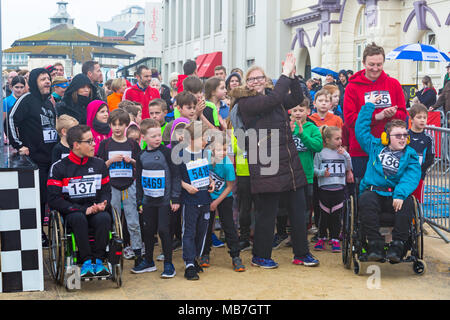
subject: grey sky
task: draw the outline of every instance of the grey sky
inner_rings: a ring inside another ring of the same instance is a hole
[[[9,48],[15,40],[45,31],[50,28],[50,22],[49,18],[57,12],[56,0],[0,0],[2,12],[1,22],[2,24],[2,50]],[[131,5],[138,5],[145,7],[146,0],[66,0],[68,3],[68,11],[71,17],[75,19],[75,27],[91,33],[97,36],[97,21],[108,21],[115,15],[119,14],[122,10]]]

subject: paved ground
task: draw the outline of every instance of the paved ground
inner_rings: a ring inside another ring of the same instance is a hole
[[[317,268],[308,268],[291,265],[292,254],[290,247],[274,251],[273,257],[281,266],[276,270],[264,270],[250,266],[251,252],[243,252],[242,257],[248,271],[239,274],[232,271],[231,261],[225,248],[213,249],[211,257],[212,266],[201,275],[200,281],[191,282],[184,279],[184,271],[180,252],[174,253],[174,263],[178,273],[174,279],[164,281],[158,277],[162,271],[162,262],[157,263],[158,271],[150,274],[134,275],[130,273],[132,261],[126,261],[122,288],[117,289],[112,281],[84,283],[81,291],[71,293],[56,285],[47,274],[45,278],[45,292],[0,294],[0,300],[108,300],[112,299],[123,300],[143,299],[148,300],[269,300],[330,299],[347,299],[351,300],[368,299],[433,299],[450,299],[450,244],[446,244],[428,227],[429,233],[425,238],[425,258],[428,268],[427,273],[423,276],[418,276],[413,273],[411,264],[392,265],[388,264],[380,265],[381,280],[379,289],[368,289],[368,283],[374,285],[369,275],[357,276],[350,270],[344,269],[341,262],[341,255],[328,252],[313,253],[320,259],[321,265]],[[159,247],[154,250],[159,253]]]

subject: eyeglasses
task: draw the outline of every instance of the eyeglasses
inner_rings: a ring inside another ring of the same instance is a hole
[[[391,137],[394,137],[399,140],[402,139],[407,139],[409,136],[409,134],[397,134],[395,135],[391,135]]]
[[[92,139],[85,141],[77,141],[80,143],[86,143],[90,145],[91,147],[94,143],[94,140]]]
[[[258,76],[260,77],[248,78],[247,81],[249,83],[253,83],[257,81],[260,82],[266,79],[266,77],[264,76]]]

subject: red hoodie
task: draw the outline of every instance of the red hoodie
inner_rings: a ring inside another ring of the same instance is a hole
[[[368,155],[361,149],[355,135],[355,124],[362,106],[364,106],[371,93],[381,94],[382,98],[379,104],[377,104],[372,120],[372,135],[377,138],[380,138],[386,124],[393,119],[405,120],[407,116],[405,97],[400,83],[395,79],[390,77],[383,71],[379,78],[374,82],[365,77],[365,70],[361,70],[349,79],[349,83],[345,90],[344,107],[344,112],[345,122],[349,130],[349,154],[353,157],[363,157]],[[375,115],[392,106],[398,106],[398,111],[393,118],[380,121],[375,120]]]
[[[176,86],[178,90],[177,92],[178,94],[184,91],[183,82],[188,76],[186,75],[179,75],[178,77],[178,81],[176,85]]]
[[[123,100],[128,100],[142,104],[142,120],[150,118],[149,111],[149,104],[152,100],[156,99],[160,99],[160,94],[158,90],[148,86],[144,92],[137,84],[129,88],[124,92]]]

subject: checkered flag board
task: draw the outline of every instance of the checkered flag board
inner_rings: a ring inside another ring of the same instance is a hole
[[[0,169],[0,292],[44,291],[43,261],[41,235],[41,220],[38,170],[14,169]]]

